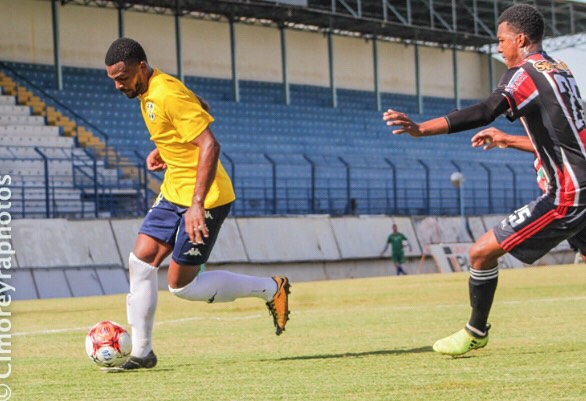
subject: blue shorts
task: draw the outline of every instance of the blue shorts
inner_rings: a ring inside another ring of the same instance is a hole
[[[581,254],[586,255],[586,207],[568,207],[555,205],[554,198],[550,195],[545,194],[512,213],[493,229],[497,241],[504,250],[523,262],[529,264],[534,262],[543,256],[562,241],[567,240],[573,248],[577,249]]]
[[[183,265],[200,265],[207,262],[212,249],[214,245],[223,222],[229,213],[232,203],[206,210],[205,214],[206,224],[209,234],[208,238],[204,238],[205,244],[195,244],[191,243],[185,229],[184,214],[187,209],[186,207],[176,205],[166,200],[161,193],[147,214],[138,232],[144,234],[173,246],[172,259],[177,263]]]

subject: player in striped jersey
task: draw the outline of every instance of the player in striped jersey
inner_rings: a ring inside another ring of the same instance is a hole
[[[552,58],[542,50],[544,27],[543,16],[534,7],[524,4],[517,4],[505,10],[499,18],[497,35],[498,49],[508,69],[501,79],[496,90],[484,101],[476,105],[452,112],[445,116],[416,124],[405,114],[389,109],[382,115],[388,126],[399,126],[392,134],[407,133],[415,137],[454,133],[488,125],[503,113],[511,121],[519,119],[527,133],[526,137],[508,135],[494,128],[485,129],[472,137],[472,146],[490,149],[494,147],[511,148],[534,153],[538,180],[544,191],[543,195],[514,212],[499,224],[479,238],[470,249],[470,268],[469,289],[472,312],[465,328],[434,343],[434,351],[455,356],[488,345],[488,318],[498,281],[498,258],[508,252],[525,263],[533,263],[562,241],[567,240],[586,259],[586,167],[586,133],[584,111],[576,82],[569,68],[564,62]]]

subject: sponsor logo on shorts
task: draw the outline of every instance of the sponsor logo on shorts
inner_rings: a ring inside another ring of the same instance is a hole
[[[202,255],[200,251],[196,248],[192,248],[186,252],[185,251],[184,255],[195,256],[200,256]]]

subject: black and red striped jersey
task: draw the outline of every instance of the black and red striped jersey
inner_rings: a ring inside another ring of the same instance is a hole
[[[543,189],[556,196],[556,204],[564,206],[586,206],[586,132],[584,110],[576,81],[567,65],[563,62],[552,58],[543,51],[529,56],[520,64],[508,70],[500,80],[497,90],[507,98],[509,105],[506,115],[511,121],[519,119],[537,151],[535,163],[538,179]]]

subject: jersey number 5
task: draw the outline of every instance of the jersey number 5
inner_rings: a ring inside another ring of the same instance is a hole
[[[510,215],[508,219],[509,219],[510,226],[514,228],[523,223],[527,218],[531,216],[531,211],[530,211],[528,206],[527,205],[517,210]]]

